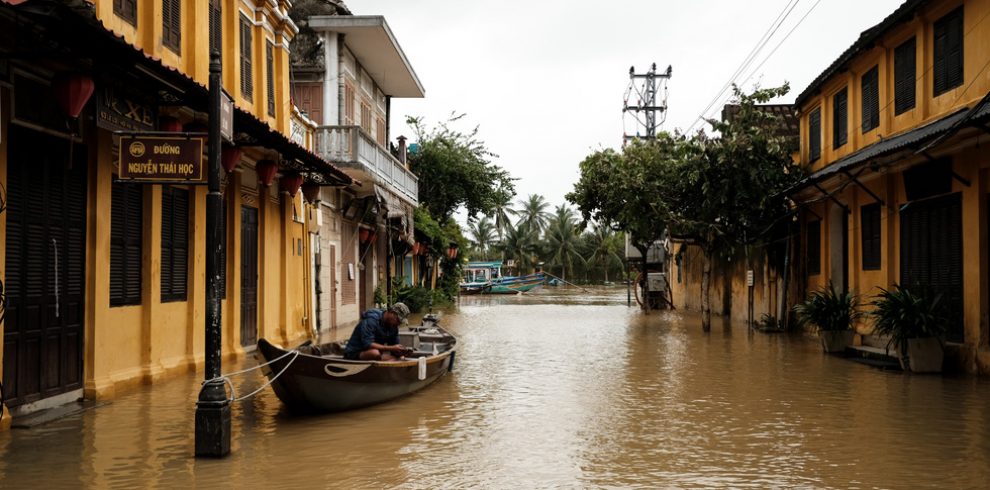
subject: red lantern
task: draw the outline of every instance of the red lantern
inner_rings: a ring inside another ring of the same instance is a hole
[[[447,253],[450,260],[455,260],[457,256],[458,251],[458,247],[455,245],[451,245],[448,249]]]
[[[52,86],[55,97],[61,108],[70,118],[77,118],[94,92],[94,81],[88,76],[76,73],[63,73],[58,75],[53,79]]]
[[[257,162],[255,167],[260,183],[265,186],[270,186],[273,182],[278,169],[277,164],[271,160],[265,159]]]
[[[295,197],[299,190],[303,182],[303,176],[297,172],[287,172],[280,180],[281,189],[286,192],[288,192],[291,197]]]
[[[242,152],[238,147],[228,146],[223,146],[221,153],[221,164],[227,173],[232,172],[240,162],[242,154]]]
[[[302,184],[302,191],[305,199],[308,203],[313,204],[320,201],[320,194],[321,188],[319,184],[313,181],[308,181]]]
[[[367,242],[370,232],[369,230],[365,228],[361,228],[359,231],[359,239],[361,243],[363,243]]]
[[[167,116],[163,116],[159,118],[159,127],[161,131],[170,132],[183,132],[183,126],[181,122],[177,119],[173,117]]]

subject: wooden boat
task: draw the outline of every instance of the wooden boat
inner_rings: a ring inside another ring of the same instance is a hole
[[[523,276],[503,276],[501,270],[503,266],[501,261],[485,261],[483,262],[469,262],[464,269],[465,282],[460,283],[461,294],[508,294],[528,292],[543,285],[545,280],[545,274],[540,272]]]
[[[413,352],[400,361],[362,361],[343,359],[343,343],[330,343],[318,345],[307,342],[294,349],[298,354],[275,345],[264,339],[259,340],[256,355],[260,362],[272,362],[262,368],[278,398],[292,410],[310,412],[332,412],[353,409],[379,403],[409,394],[424,388],[452,370],[456,352],[456,338],[437,324],[436,316],[428,315],[421,326],[400,329],[400,340],[402,344],[413,348]]]

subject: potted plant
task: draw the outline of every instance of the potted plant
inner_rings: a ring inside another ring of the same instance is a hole
[[[800,326],[813,325],[817,327],[824,351],[828,353],[842,353],[852,342],[854,332],[851,327],[854,322],[861,314],[858,309],[858,296],[852,293],[836,291],[831,283],[811,293],[805,301],[793,307]]]
[[[874,308],[870,315],[874,320],[874,334],[881,336],[889,336],[887,348],[889,354],[891,345],[895,346],[902,368],[916,373],[931,372],[941,372],[944,357],[943,340],[949,321],[942,294],[935,294],[927,288],[916,288],[910,289],[896,285],[890,290],[881,288],[881,292],[871,303]]]

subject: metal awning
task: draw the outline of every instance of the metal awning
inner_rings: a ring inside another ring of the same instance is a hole
[[[349,50],[354,54],[358,61],[388,96],[404,98],[421,98],[425,96],[424,88],[388,25],[383,16],[352,16],[313,16],[308,19],[308,27],[320,32],[332,32],[345,35],[344,42]]]

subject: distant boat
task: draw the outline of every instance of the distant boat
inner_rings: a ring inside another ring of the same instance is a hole
[[[521,276],[503,276],[501,271],[503,264],[499,261],[486,261],[484,262],[469,262],[464,270],[465,281],[460,284],[461,294],[508,294],[528,292],[543,285],[546,277],[543,272]]]
[[[456,338],[438,326],[436,316],[426,315],[422,326],[399,330],[401,343],[413,350],[400,361],[370,361],[343,359],[343,346],[340,342],[317,345],[307,342],[292,350],[285,350],[263,339],[259,340],[256,355],[262,361],[272,363],[261,368],[272,382],[272,388],[279,399],[293,410],[309,412],[334,412],[367,406],[403,396],[424,388],[452,369],[455,355]]]

